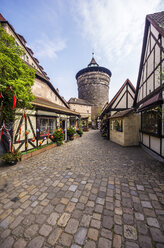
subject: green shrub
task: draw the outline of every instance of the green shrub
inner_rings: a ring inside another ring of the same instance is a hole
[[[76,132],[75,128],[71,126],[67,129],[67,134],[69,138],[73,137]]]
[[[58,143],[62,144],[62,143],[64,139],[64,133],[62,129],[61,128],[59,129],[55,131],[54,130],[53,137],[54,137],[53,141]]]

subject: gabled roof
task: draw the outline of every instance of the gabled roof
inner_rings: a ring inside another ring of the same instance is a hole
[[[147,42],[148,32],[150,24],[151,24],[158,30],[160,34],[164,37],[164,11],[163,11],[161,12],[160,12],[152,14],[146,16],[145,23],[145,27],[143,41],[141,56],[140,64],[139,69],[137,82],[136,91],[134,102],[134,107],[137,107],[136,104],[137,99],[138,95],[139,86],[141,77],[142,70],[144,59],[146,46]]]
[[[150,24],[151,22],[153,26],[157,28],[156,29],[164,36],[164,11],[156,13],[153,14],[150,14],[146,16],[146,19],[149,20]]]
[[[0,12],[0,22],[1,22],[5,21],[6,23],[6,20],[2,15]]]
[[[105,113],[106,113],[110,111],[111,108],[112,110],[112,107],[115,102],[118,98],[121,93],[126,86],[127,85],[129,85],[133,92],[135,93],[135,88],[129,79],[127,79],[116,94],[113,98],[106,106],[101,114],[102,117]]]
[[[124,83],[120,89],[113,98],[107,106],[106,109],[109,109],[114,103],[124,88],[128,83],[129,85],[134,92],[135,92],[135,88],[129,79],[127,79]]]
[[[69,98],[71,99],[67,102],[70,104],[73,104],[86,105],[92,106],[94,104],[92,104],[86,100],[78,98]]]

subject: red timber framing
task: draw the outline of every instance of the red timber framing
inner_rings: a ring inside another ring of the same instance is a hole
[[[134,102],[134,106],[138,112],[140,112],[141,121],[140,130],[140,144],[147,148],[151,151],[155,153],[164,158],[164,125],[163,121],[164,113],[163,97],[164,89],[164,82],[161,76],[164,71],[164,11],[157,13],[146,16],[145,29],[144,33],[142,50],[139,70],[136,91]]]

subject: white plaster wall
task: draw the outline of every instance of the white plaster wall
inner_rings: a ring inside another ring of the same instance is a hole
[[[144,63],[145,61],[146,60],[148,55],[150,51],[150,43],[149,38],[150,30],[150,26],[148,32],[147,38],[148,37],[145,51],[144,58]]]
[[[152,51],[147,61],[148,65],[147,70],[147,76],[148,76],[152,73],[154,65],[153,66],[154,62],[154,54]]]
[[[112,108],[116,108],[115,107],[124,93],[125,93],[126,89],[125,86],[124,88],[116,100],[112,107]],[[123,105],[122,107],[124,107]],[[118,107],[118,106],[117,105],[117,107]]]
[[[135,94],[129,86],[128,89],[128,90],[133,97],[134,97]]]
[[[142,83],[146,80],[147,76],[146,78],[146,64],[143,69],[143,79]]]
[[[138,90],[138,94],[137,101],[138,102],[142,99],[141,96],[141,94],[142,88]]]
[[[157,66],[160,62],[160,48],[157,44],[155,47],[155,66]]]
[[[158,67],[155,71],[155,88],[158,88],[160,85],[160,66],[158,66]]]
[[[158,38],[159,32],[157,30],[152,24],[150,24],[151,30],[152,32],[156,38],[157,40]]]
[[[150,148],[159,154],[160,154],[160,139],[156,137],[151,136],[150,139]]]
[[[142,69],[141,76],[140,84],[141,86],[144,80],[144,71]]]
[[[152,76],[147,80],[147,95],[148,95],[154,90],[153,87],[154,79],[154,75],[150,75]]]
[[[120,102],[117,106],[116,108],[125,108],[126,106],[126,93],[123,98],[122,98]]]
[[[29,114],[29,116],[36,136],[36,119],[35,115],[36,111],[34,110],[26,110],[25,115],[26,113],[26,118]],[[18,113],[20,114],[18,115],[16,115],[16,120],[14,124],[14,137],[15,137],[20,121],[21,118],[24,113],[22,109],[18,109],[17,112]],[[23,121],[21,127],[21,132],[20,141],[25,139],[25,120],[23,116]],[[29,132],[28,138],[30,139],[33,138],[33,135],[31,127],[29,122],[27,118],[27,129]],[[19,146],[21,144],[16,142],[16,144],[14,144],[14,148],[17,149]],[[24,143],[20,150],[20,151],[24,151],[25,149],[25,143]],[[28,143],[28,150],[33,148],[33,146]],[[18,135],[17,140],[18,142],[19,136],[19,135]],[[34,145],[36,145],[36,141],[35,140]]]
[[[155,44],[155,41],[153,37],[151,35],[151,48],[152,50]]]
[[[134,99],[130,96],[132,95],[128,94],[128,108],[131,108],[133,105]]]
[[[146,95],[146,86],[147,85],[143,84],[142,89],[142,97],[144,98]]]
[[[148,148],[149,146],[149,136],[145,134],[143,134],[143,144],[147,146]]]

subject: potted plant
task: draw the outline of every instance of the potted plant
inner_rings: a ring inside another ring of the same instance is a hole
[[[17,150],[13,151],[15,152],[9,152],[2,155],[1,158],[6,164],[11,165],[15,165],[21,158],[21,152]]]
[[[71,126],[67,129],[67,134],[70,140],[73,140],[74,139],[74,135],[76,132],[75,128]]]
[[[81,137],[83,133],[82,129],[80,128],[75,132],[78,132],[76,133],[80,135],[80,137]]]
[[[85,126],[83,129],[84,132],[87,132],[88,130],[88,126]]]
[[[64,137],[64,133],[62,129],[60,128],[56,130],[55,130],[53,134],[53,141],[57,143],[58,146],[63,144]]]

